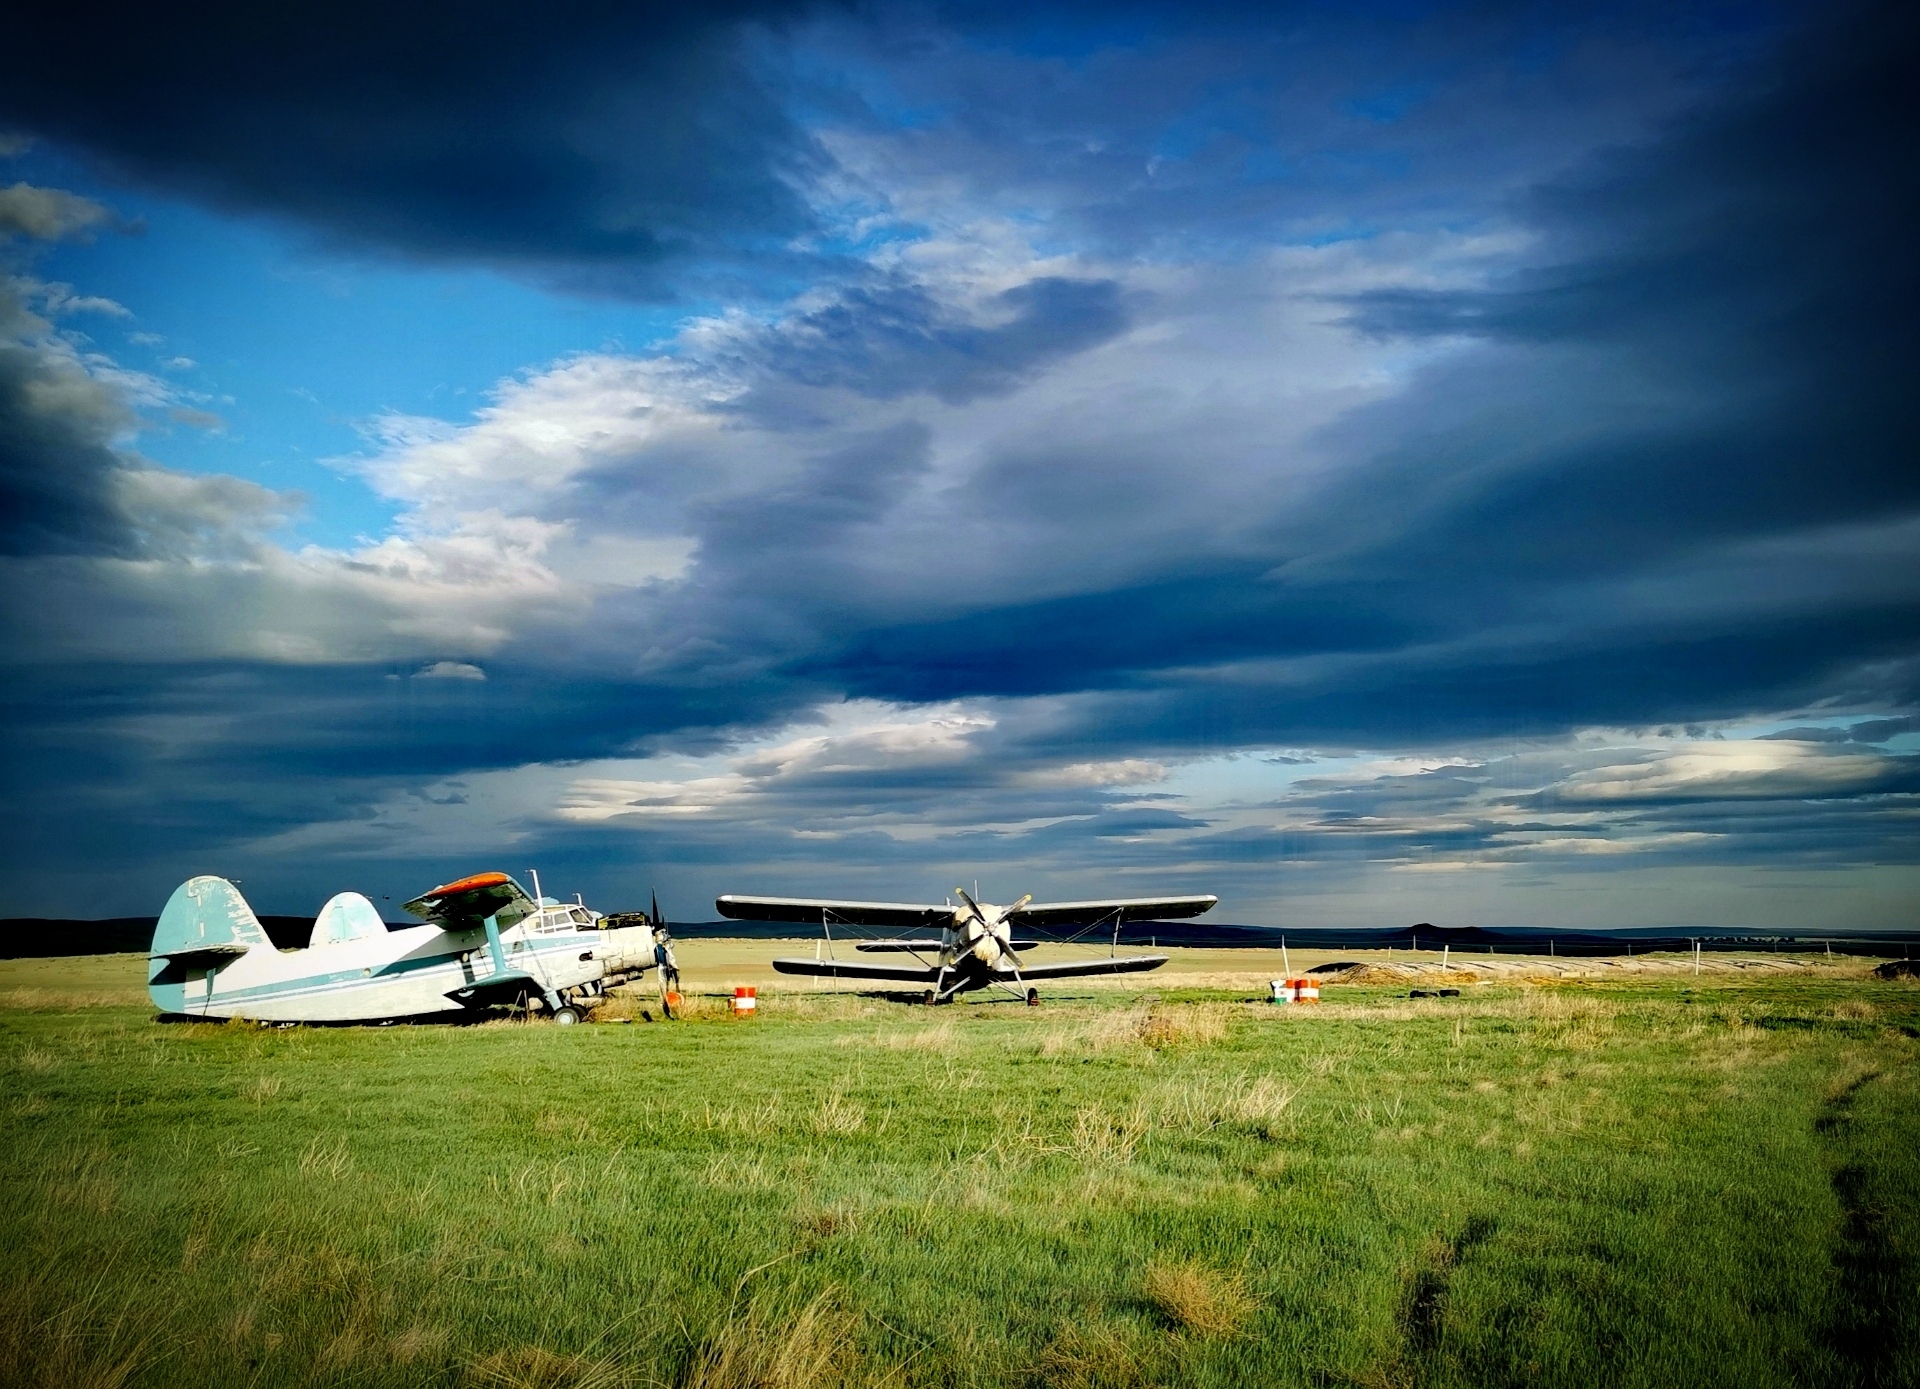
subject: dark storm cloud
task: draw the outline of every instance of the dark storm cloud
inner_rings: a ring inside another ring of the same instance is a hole
[[[1839,16],[1717,105],[1538,194],[1529,206],[1541,240],[1530,269],[1477,292],[1364,297],[1353,309],[1357,326],[1403,339],[1438,334],[1479,340],[1423,373],[1393,402],[1359,412],[1327,434],[1328,445],[1363,460],[1308,504],[1274,514],[1268,574],[1219,569],[1195,556],[1190,576],[872,633],[802,667],[880,696],[1052,691],[1127,684],[1155,686],[1146,727],[1121,716],[1115,736],[1242,740],[1341,730],[1353,738],[1423,738],[1744,713],[1788,706],[1839,688],[1898,705],[1916,698],[1910,664],[1920,632],[1909,555],[1826,537],[1834,526],[1890,524],[1920,508],[1920,431],[1913,403],[1916,264],[1906,244],[1916,216],[1916,20],[1908,9]],[[1192,679],[1153,672],[1258,660],[1292,663],[1262,676]],[[1798,562],[1751,549],[1789,536],[1830,552]],[[1050,510],[1066,526],[1096,494],[1066,488]],[[1830,591],[1821,576],[1845,569],[1854,588]]]
[[[1900,718],[1869,720],[1843,727],[1801,726],[1761,735],[1765,740],[1800,741],[1818,743],[1844,743],[1881,744],[1920,725],[1920,721],[1910,715]]]
[[[523,763],[531,746],[557,761],[596,756],[632,744],[635,728],[758,722],[777,714],[787,696],[744,681],[721,690],[673,691],[572,675],[563,681],[536,659],[528,663],[491,662],[486,681],[408,679],[389,668],[362,666],[108,665],[18,669],[0,692],[0,717],[9,731],[8,784],[36,806],[12,826],[11,856],[20,863],[120,864],[160,901],[192,862],[222,873],[262,858],[250,846],[277,835],[316,826],[324,833],[299,858],[312,861],[315,885],[337,870],[324,831],[371,822],[378,805],[472,770]],[[543,815],[542,804],[507,808],[509,820]],[[433,875],[414,858],[406,872]]]
[[[74,336],[60,333],[23,300],[22,290],[33,291],[42,307],[69,288],[15,277],[0,280],[0,556],[109,556],[122,559],[226,556],[246,537],[281,520],[292,501],[252,482],[225,476],[191,477],[161,472],[123,446],[137,419],[138,392],[128,390],[123,375],[82,351]],[[56,219],[37,222],[47,237],[57,237],[72,229]],[[165,400],[165,388],[147,381],[144,390]],[[61,210],[67,205],[54,198],[47,205]]]
[[[0,341],[0,554],[131,553],[135,550],[133,531],[116,498],[115,483],[125,465],[110,443],[127,425],[131,416],[115,393],[99,387],[78,368],[18,342]],[[6,314],[8,292],[0,286],[0,317]]]
[[[1675,7],[1618,2],[1602,6],[1505,4],[1402,6],[947,6],[946,26],[929,31],[919,10],[878,8],[841,36],[868,77],[813,96],[844,120],[888,130],[887,168],[935,179],[970,202],[1045,215],[1084,243],[1113,253],[1230,254],[1284,239],[1366,237],[1388,226],[1451,225],[1492,212],[1512,192],[1564,165],[1569,150],[1636,139],[1767,45],[1783,26],[1776,7],[1739,4]]]
[[[513,265],[615,291],[664,293],[689,263],[754,259],[796,267],[782,247],[812,222],[790,179],[819,164],[819,155],[754,70],[741,38],[746,25],[779,25],[812,7],[769,0],[702,6],[574,0],[557,5],[346,2],[268,6],[211,2],[179,7],[91,11],[58,5],[30,7],[8,21],[13,61],[0,91],[0,118],[87,151],[130,178],[227,207],[295,216],[342,243]]]

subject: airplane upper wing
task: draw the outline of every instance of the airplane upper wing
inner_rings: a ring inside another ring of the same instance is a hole
[[[822,977],[882,980],[933,984],[939,975],[938,967],[893,966],[833,960],[778,958],[771,962],[777,972]]]
[[[437,887],[404,905],[404,910],[427,921],[457,929],[475,926],[490,916],[497,916],[499,925],[509,926],[534,913],[537,907],[518,883],[504,872],[484,872]]]
[[[820,923],[899,928],[951,926],[955,909],[949,905],[924,905],[725,895],[716,898],[716,908],[722,916],[732,919],[803,923]]]
[[[1009,925],[1019,928],[1079,926],[1089,926],[1118,919],[1122,922],[1163,920],[1198,916],[1211,909],[1218,901],[1217,896],[1201,894],[1175,897],[1033,904],[1010,913],[1006,919]]]
[[[1162,955],[1141,955],[1137,956],[1122,956],[1052,964],[1023,965],[1020,970],[1020,977],[1022,981],[1153,970],[1166,963],[1170,957]]]

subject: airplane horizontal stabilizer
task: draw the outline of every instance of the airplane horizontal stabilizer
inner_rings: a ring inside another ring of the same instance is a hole
[[[780,973],[832,978],[868,979],[929,984],[935,981],[939,973],[936,967],[893,966],[831,960],[797,959],[774,959],[771,965]]]
[[[1024,966],[1020,969],[1020,978],[1025,981],[1145,971],[1155,969],[1168,962],[1170,957],[1162,955],[1114,957],[1064,963]]]

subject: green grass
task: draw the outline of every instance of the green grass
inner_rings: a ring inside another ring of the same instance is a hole
[[[679,1024],[267,1030],[153,1023],[123,959],[0,974],[0,1383],[57,1385],[1267,1385],[1888,1385],[1920,1383],[1920,987],[1832,977],[1471,989],[1465,998],[1413,1003],[1387,989],[1331,989],[1319,1010],[1271,1008],[1204,991],[1092,992],[1035,1010],[987,1004],[928,1011],[845,996],[762,995],[762,1017],[734,1023],[712,1005]]]

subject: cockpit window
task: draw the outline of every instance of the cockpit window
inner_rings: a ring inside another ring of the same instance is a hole
[[[592,929],[594,924],[591,913],[582,907],[578,906],[566,909],[576,927],[583,930]]]

